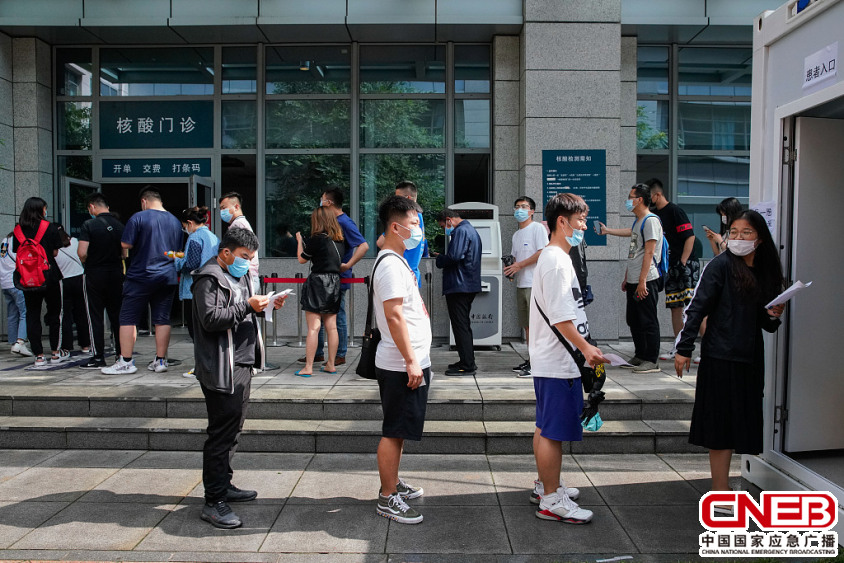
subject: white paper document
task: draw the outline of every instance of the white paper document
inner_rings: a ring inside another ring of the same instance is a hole
[[[616,354],[610,353],[604,353],[603,356],[609,361],[611,366],[630,366],[631,364],[620,356]]]
[[[798,293],[804,289],[810,287],[812,283],[811,281],[804,284],[804,283],[798,280],[791,286],[769,303],[766,306],[766,308],[771,308],[776,305],[783,304],[788,301]]]
[[[273,323],[273,313],[272,315],[274,305],[274,301],[276,296],[276,292],[270,292],[267,296],[269,300],[268,304],[263,311],[264,313],[266,322]]]

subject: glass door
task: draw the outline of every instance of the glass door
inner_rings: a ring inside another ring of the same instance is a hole
[[[92,194],[101,191],[101,184],[69,177],[64,177],[62,189],[62,201],[61,216],[55,219],[61,221],[67,232],[71,237],[75,237],[79,234],[82,224],[90,218],[87,209],[87,199]]]
[[[192,175],[189,180],[190,206],[206,206],[209,210],[209,218],[208,225],[211,230],[215,232],[219,232],[219,227],[216,210],[215,185],[214,180],[196,175]]]

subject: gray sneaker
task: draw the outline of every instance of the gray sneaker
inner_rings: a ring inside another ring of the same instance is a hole
[[[642,364],[644,360],[641,359],[635,356],[634,356],[627,361],[629,365],[625,365],[619,366],[625,369],[633,369],[637,367]]]
[[[407,504],[397,492],[386,497],[379,493],[376,509],[377,514],[403,524],[417,524],[422,522],[423,516]]]
[[[416,487],[406,482],[400,478],[398,483],[396,487],[397,489],[397,494],[406,500],[415,499],[422,496],[424,492],[423,487]]]
[[[660,370],[658,363],[644,361],[632,370],[634,374],[642,374],[659,372]]]

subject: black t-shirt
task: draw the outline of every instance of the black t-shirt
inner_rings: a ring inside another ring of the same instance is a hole
[[[45,276],[48,286],[58,282],[63,278],[55,259],[54,252],[63,247],[62,242],[58,228],[50,223],[39,244],[44,248],[50,268]],[[21,228],[25,238],[34,239],[38,230],[38,226],[32,228],[23,226]],[[13,237],[13,250],[16,254],[21,244],[16,237]],[[15,279],[19,277],[17,272],[14,273]]]
[[[694,235],[693,228],[686,214],[678,205],[669,202],[665,207],[653,211],[660,219],[662,224],[664,235],[668,241],[669,249],[669,262],[673,264],[679,261],[682,255],[684,245],[686,240]],[[697,259],[696,251],[693,248],[688,260],[693,260]]]
[[[121,238],[125,226],[111,214],[106,212],[85,222],[82,226],[78,236],[78,240],[89,242],[85,264],[86,271],[103,270],[122,270],[122,253]]]
[[[336,242],[332,240],[324,233],[319,233],[318,235],[311,237],[303,247],[302,257],[312,261],[312,273],[340,273],[341,255],[344,251],[344,245],[343,241]]]

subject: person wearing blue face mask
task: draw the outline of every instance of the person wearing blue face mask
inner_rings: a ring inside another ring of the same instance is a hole
[[[472,302],[481,290],[481,261],[482,245],[480,236],[474,227],[454,210],[446,208],[438,216],[438,223],[450,239],[446,252],[436,256],[436,266],[443,269],[443,295],[445,296],[459,361],[449,365],[444,374],[450,376],[474,375],[478,369],[475,363],[470,315]]]
[[[658,362],[660,339],[660,329],[657,311],[661,275],[658,270],[655,256],[656,250],[662,248],[663,229],[659,217],[649,212],[651,194],[650,187],[646,184],[637,184],[631,188],[625,204],[627,210],[633,212],[635,220],[631,228],[619,229],[612,229],[600,222],[600,234],[627,237],[631,239],[629,249],[626,274],[620,288],[627,295],[626,321],[631,331],[636,353],[629,361],[634,373],[639,374],[660,372]]]
[[[203,451],[203,479],[205,502],[200,515],[202,519],[219,528],[229,529],[240,527],[243,523],[228,503],[250,501],[257,497],[257,491],[242,490],[232,484],[233,471],[230,465],[246,415],[253,372],[264,367],[264,353],[258,318],[270,304],[267,295],[253,295],[249,262],[258,249],[257,236],[247,229],[233,228],[227,231],[219,245],[219,251],[192,274],[194,281],[191,289],[193,300],[195,374],[204,396],[208,418],[207,437]],[[273,303],[275,310],[283,306],[286,296],[276,296]]]
[[[535,265],[543,248],[549,243],[546,228],[540,223],[533,221],[536,205],[535,201],[531,197],[524,196],[514,201],[514,217],[518,224],[518,230],[512,235],[512,246],[511,253],[515,261],[510,265],[504,268],[503,272],[509,279],[515,279],[517,286],[516,292],[518,320],[520,326],[525,332],[526,341],[529,345],[529,321],[530,299]],[[530,360],[528,359],[512,369],[520,377],[530,377]]]

